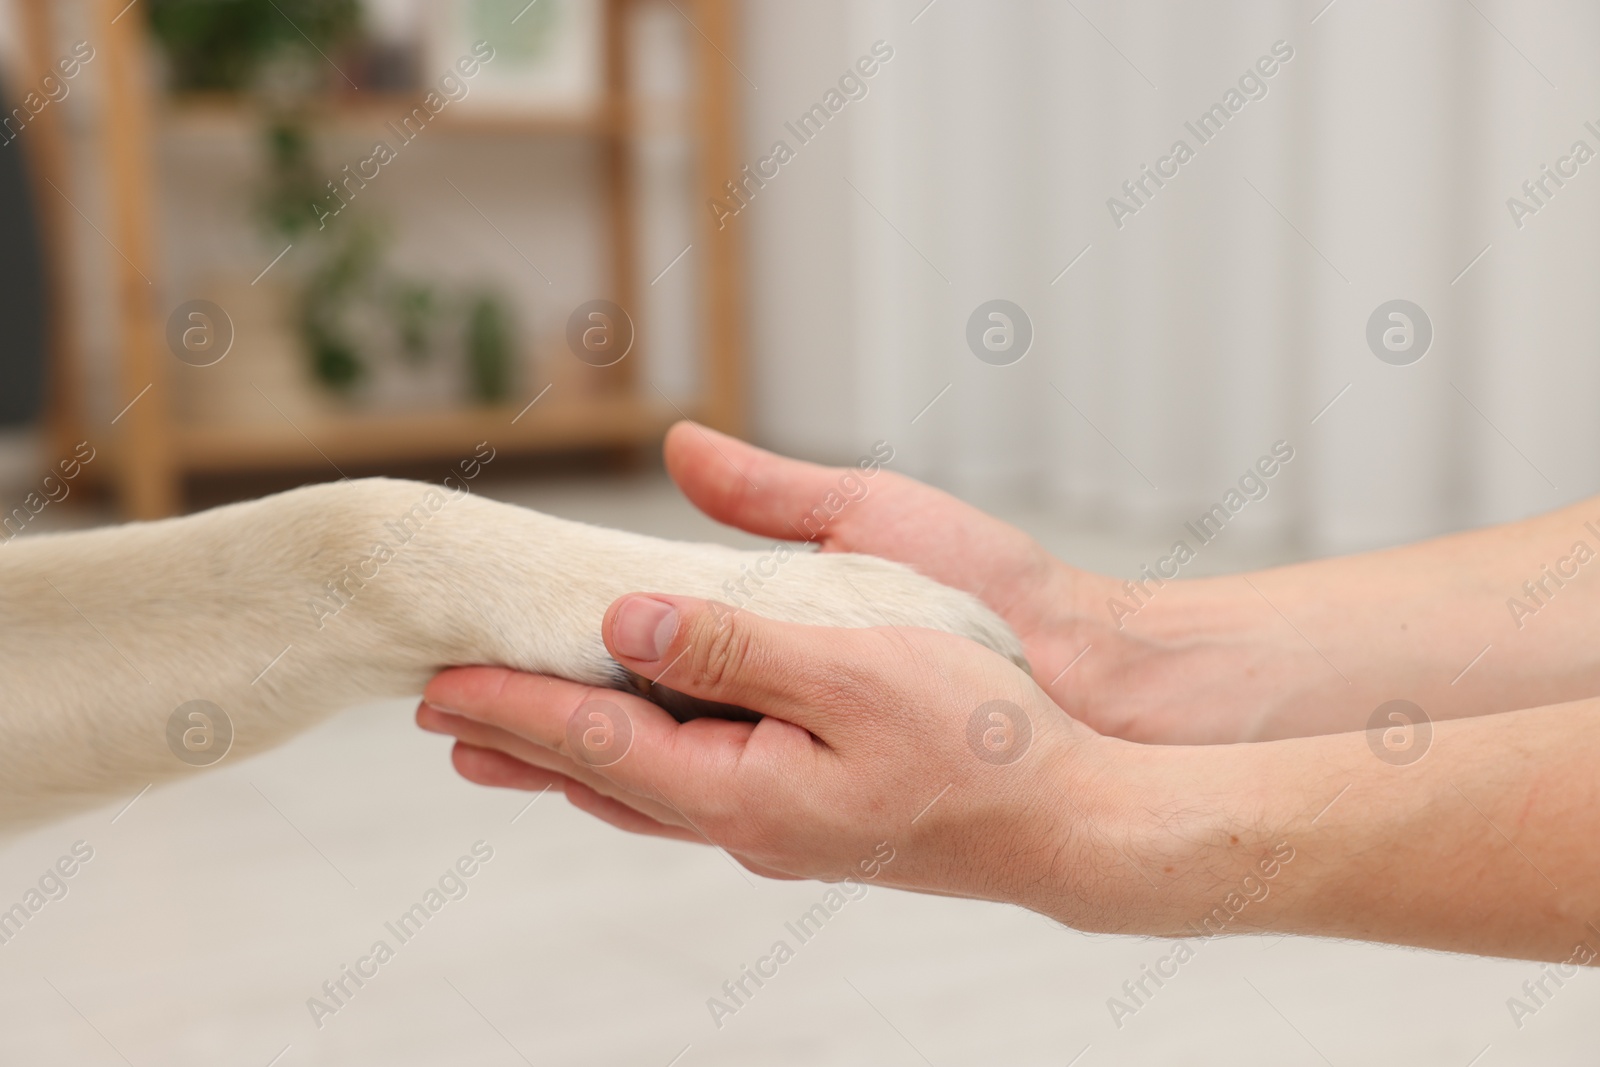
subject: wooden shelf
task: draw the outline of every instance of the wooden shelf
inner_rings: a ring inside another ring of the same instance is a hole
[[[506,452],[648,444],[659,439],[668,426],[682,417],[676,409],[627,394],[560,400],[551,394],[526,409],[514,406],[434,412],[358,413],[313,422],[246,424],[177,424],[173,427],[175,464],[190,474],[297,467],[331,462],[339,467],[469,456],[480,441]]]
[[[638,357],[607,370],[602,393],[561,395],[562,385],[526,412],[511,407],[460,411],[334,414],[277,423],[190,423],[175,417],[166,324],[173,308],[162,303],[156,145],[163,134],[232,134],[260,128],[257,104],[240,94],[184,94],[166,98],[155,92],[144,19],[123,0],[89,0],[86,26],[103,58],[95,62],[104,88],[85,98],[85,122],[38,124],[35,166],[51,256],[54,342],[50,433],[64,454],[78,440],[104,442],[125,516],[153,519],[181,511],[187,475],[337,466],[365,469],[470,456],[480,440],[509,453],[651,444],[684,412],[728,433],[742,433],[744,418],[742,281],[738,228],[719,229],[704,210],[694,211],[696,260],[703,274],[696,310],[702,389],[680,412],[651,394],[638,374]],[[672,0],[695,31],[688,41],[692,84],[686,99],[666,101],[640,93],[627,46],[627,24],[645,0],[603,0],[604,91],[592,113],[518,113],[453,101],[423,128],[439,134],[593,138],[605,211],[597,241],[606,250],[604,297],[628,309],[642,306],[637,162],[630,136],[686,133],[691,146],[694,202],[717,195],[742,164],[738,143],[735,0]],[[69,281],[79,275],[73,217],[61,207],[77,184],[101,182],[106,200],[103,239],[113,247],[111,314],[116,336],[118,395],[135,399],[108,426],[87,404],[87,353],[81,326],[91,295]],[[419,105],[425,91],[335,94],[311,114],[317,130],[380,137]],[[69,29],[54,0],[21,0],[26,84],[36,84],[52,64]],[[106,165],[88,171],[70,166],[69,138],[76,138]]]
[[[590,112],[524,112],[452,103],[431,119],[424,130],[464,134],[486,133],[531,136],[613,136],[622,129],[615,108],[603,105]],[[205,132],[257,126],[263,111],[250,99],[234,93],[182,93],[166,97],[160,104],[162,127],[185,132]],[[421,105],[422,93],[374,92],[337,95],[311,108],[309,118],[322,129],[356,128],[361,131],[386,128],[389,122],[397,125]]]

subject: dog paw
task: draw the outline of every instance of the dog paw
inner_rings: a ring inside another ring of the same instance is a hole
[[[854,628],[902,627],[935,629],[974,640],[1027,669],[1021,644],[1007,624],[975,597],[922,576],[908,566],[869,556],[816,552],[781,541],[764,550],[740,551],[725,546],[676,542],[564,520],[501,503],[465,496],[441,501],[433,514],[383,567],[383,580],[363,579],[358,617],[372,620],[375,641],[434,668],[451,663],[494,663],[595,685],[637,689],[640,685],[606,651],[600,630],[605,612],[614,601],[629,593],[663,593],[704,599],[779,621],[816,626]],[[366,525],[358,525],[351,544],[360,543],[360,530],[393,530],[392,515],[409,515],[403,505],[419,488],[411,483],[376,481],[361,484]]]
[[[900,627],[936,629],[973,640],[1004,656],[1025,670],[1029,668],[1020,642],[1009,626],[974,596],[930,580],[905,565],[870,556],[836,553],[815,553],[780,544],[765,552],[736,552],[695,545],[674,546],[685,554],[659,572],[655,585],[638,588],[698,597],[775,620],[808,625],[851,628]],[[705,702],[657,684],[615,665],[629,688],[656,701],[680,719],[709,715],[739,718],[755,718],[741,709]]]
[[[976,597],[926,578],[907,565],[859,554],[805,552],[777,546],[773,550],[742,561],[738,578],[724,581],[712,599],[766,617],[803,624],[844,627],[918,627],[940,630],[973,640],[1028,668],[1020,642],[1009,626]],[[763,579],[763,571],[771,572],[771,578]]]

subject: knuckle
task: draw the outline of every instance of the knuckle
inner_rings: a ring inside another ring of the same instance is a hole
[[[687,656],[691,663],[693,677],[696,682],[711,689],[719,689],[740,677],[753,655],[753,636],[748,623],[737,615],[723,615],[707,614],[693,636],[693,649]]]

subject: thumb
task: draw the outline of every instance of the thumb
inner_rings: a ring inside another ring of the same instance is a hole
[[[601,626],[606,646],[619,663],[649,683],[648,689],[672,691],[659,701],[678,714],[685,703],[672,698],[686,696],[688,706],[709,704],[731,706],[710,711],[721,716],[734,708],[774,716],[819,735],[839,714],[816,697],[824,691],[859,691],[870,683],[860,676],[860,663],[875,658],[863,655],[860,644],[872,631],[852,630],[848,645],[837,630],[774,621],[696,598],[655,594],[633,594],[617,600],[608,610]],[[829,680],[827,690],[817,685],[819,677]]]
[[[664,461],[673,480],[694,505],[716,521],[762,536],[801,541],[817,540],[832,517],[826,506],[830,493],[835,499],[859,493],[862,480],[877,473],[879,459],[863,460],[871,469],[832,468],[780,456],[691,422],[680,422],[670,429],[664,444]]]

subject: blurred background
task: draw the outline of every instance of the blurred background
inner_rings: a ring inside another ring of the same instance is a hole
[[[1075,564],[1132,577],[1277,445],[1294,458],[1184,573],[1214,573],[1388,544],[1541,512],[1600,487],[1600,253],[1600,87],[1593,69],[1600,10],[1574,2],[1320,0],[1220,4],[922,0],[3,0],[0,23],[6,114],[0,124],[0,504],[8,535],[175,513],[307,482],[378,473],[434,478],[484,440],[499,452],[485,492],[557,514],[668,536],[749,543],[693,514],[660,475],[657,441],[684,414],[809,459],[849,462],[889,441],[892,464],[1016,521]],[[77,839],[97,849],[71,893],[0,951],[0,1058],[17,1063],[1076,1063],[1588,1064],[1600,988],[1586,972],[1520,1026],[1506,1007],[1537,966],[1296,939],[1212,942],[1139,1014],[1116,1025],[1107,1003],[1169,944],[1074,934],[1021,911],[873,890],[720,1029],[704,1004],[818,898],[819,886],[757,883],[717,853],[625,838],[564,808],[465,786],[400,704],[361,708],[278,752],[19,839],[0,852],[0,901],[12,900]],[[479,838],[498,850],[471,893],[334,1018],[314,1026],[304,1002]],[[86,445],[94,456],[72,480],[44,477]]]

